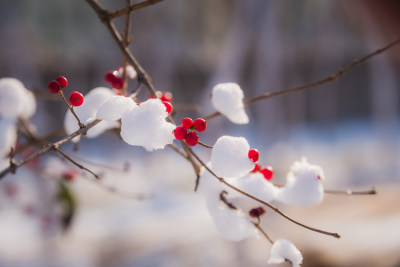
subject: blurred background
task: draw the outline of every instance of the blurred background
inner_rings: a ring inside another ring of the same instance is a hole
[[[400,266],[400,185],[400,108],[399,79],[400,47],[395,47],[354,69],[338,81],[306,91],[258,102],[245,108],[251,120],[248,125],[237,126],[221,116],[209,121],[207,132],[199,136],[205,143],[213,144],[220,135],[246,136],[250,144],[261,152],[261,164],[274,166],[276,182],[283,183],[291,164],[305,155],[311,163],[322,166],[326,175],[325,187],[329,189],[369,189],[375,185],[379,194],[375,196],[327,196],[320,206],[308,208],[278,207],[308,225],[340,233],[343,239],[338,240],[307,231],[269,211],[262,224],[273,239],[284,237],[292,241],[303,253],[305,266]],[[233,244],[219,236],[199,194],[193,192],[195,175],[189,164],[169,149],[150,153],[141,148],[128,146],[112,133],[107,133],[98,138],[82,141],[76,153],[70,144],[65,149],[75,159],[105,176],[102,183],[126,193],[145,195],[147,200],[131,200],[109,192],[91,180],[87,174],[79,172],[77,179],[69,184],[78,202],[73,223],[68,231],[62,232],[57,222],[58,207],[53,204],[58,183],[48,175],[50,155],[43,158],[34,166],[22,168],[13,176],[8,176],[0,182],[0,266],[265,266],[268,259],[270,246],[265,239],[253,239]],[[214,112],[209,99],[212,88],[218,82],[238,82],[247,98],[304,84],[334,74],[341,67],[399,38],[400,2],[372,0],[360,1],[218,0],[167,0],[133,13],[131,51],[151,77],[157,90],[172,92],[177,110],[176,120],[189,116],[196,118]],[[62,74],[69,79],[69,88],[85,93],[96,86],[106,86],[104,74],[121,66],[122,57],[105,28],[85,1],[44,1],[1,0],[0,5],[0,77],[13,77],[22,81],[28,89],[35,91],[38,99],[38,110],[32,120],[41,136],[62,127],[66,108],[60,101],[49,97],[46,88],[47,82]],[[100,2],[112,10],[124,7],[125,0]],[[209,159],[209,151],[197,146],[195,150],[205,160]],[[122,30],[123,17],[115,21]],[[123,170],[127,162],[130,170]]]

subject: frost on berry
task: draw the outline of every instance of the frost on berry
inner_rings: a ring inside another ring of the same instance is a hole
[[[185,137],[185,141],[188,146],[193,146],[197,145],[198,141],[199,141],[199,137],[198,137],[197,133],[193,132],[189,132]]]
[[[204,196],[207,208],[217,228],[223,237],[231,241],[239,241],[249,237],[256,236],[258,235],[258,231],[253,224],[248,218],[246,214],[240,209],[232,209],[220,200],[220,195],[223,190],[229,191],[229,189],[225,187],[214,177],[207,171],[203,169],[200,179],[199,190]],[[212,168],[210,162],[207,167]],[[229,196],[230,192],[226,195]]]
[[[235,83],[221,83],[216,85],[215,85],[212,91],[212,98],[211,98],[214,108],[220,112],[225,116],[232,122],[238,124],[247,124],[249,121],[248,117],[244,109],[243,99],[244,97],[243,92],[239,85]]]
[[[146,150],[151,151],[164,148],[167,144],[171,144],[174,140],[174,136],[173,132],[176,126],[166,121],[167,116],[168,114],[163,103],[158,99],[149,99],[146,101],[141,103],[139,107],[138,105],[124,113],[121,119],[121,138],[127,143],[131,145],[144,147]]]
[[[130,65],[127,65],[126,68],[126,74],[128,78],[133,79],[137,77],[137,73],[134,68]],[[123,67],[121,67],[119,68],[118,69],[116,73],[116,76],[121,77],[123,76]]]
[[[284,187],[280,189],[277,195],[277,200],[281,202],[289,205],[298,206],[310,206],[318,204],[322,201],[324,195],[324,191],[322,181],[324,178],[324,176],[322,168],[316,165],[309,164],[305,158],[303,158],[302,161],[296,161],[291,167],[291,169],[287,176],[286,183]]]
[[[185,138],[187,134],[187,130],[186,128],[182,126],[177,126],[179,127],[176,127],[174,131],[174,135],[177,140],[181,140],[185,139]]]
[[[279,239],[274,242],[274,243],[271,248],[271,252],[270,257],[268,261],[269,264],[279,264],[284,262],[287,260],[291,262],[292,266],[293,267],[299,267],[302,262],[303,258],[301,252],[289,241],[285,239]]]
[[[11,147],[15,147],[16,142],[17,138],[17,128],[13,120],[2,118],[0,118],[0,158],[2,158],[6,156],[10,151]]]
[[[247,174],[254,169],[255,165],[248,157],[249,145],[246,139],[242,137],[223,136],[218,139],[213,147],[211,154],[211,159],[212,165],[216,174],[221,177],[228,178],[241,177]]]
[[[91,90],[85,97],[84,103],[80,106],[73,109],[82,122],[86,124],[92,121],[96,118],[97,111],[101,104],[109,98],[115,95],[111,89],[104,87],[98,87]],[[113,128],[118,126],[118,123],[115,121],[102,121],[96,125],[88,130],[86,137],[91,138],[96,137],[108,129]],[[68,110],[65,117],[64,122],[64,126],[67,134],[70,134],[80,129],[76,120],[70,111]]]
[[[117,120],[121,118],[123,114],[131,108],[137,104],[131,99],[131,98],[123,96],[117,95],[113,95],[104,101],[99,107],[97,111],[96,116],[97,119],[106,120]]]
[[[0,117],[12,119],[15,119],[19,117],[28,118],[34,114],[36,110],[36,101],[33,93],[26,89],[22,83],[18,80],[13,78],[0,78]]]

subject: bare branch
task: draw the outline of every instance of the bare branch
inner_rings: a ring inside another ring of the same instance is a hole
[[[30,161],[43,155],[50,152],[56,148],[57,149],[61,146],[69,142],[74,138],[81,135],[85,135],[88,130],[98,124],[101,120],[94,120],[94,121],[88,124],[82,128],[71,134],[67,136],[59,141],[54,143],[50,143],[44,148],[18,162],[12,162],[9,167],[5,169],[0,172],[0,180],[6,175],[9,173],[13,173],[17,170],[16,169],[24,165]]]
[[[112,20],[125,14],[128,14],[134,11],[163,1],[164,0],[147,0],[145,1],[139,2],[119,10],[114,11],[109,13],[108,18],[110,20]]]
[[[314,88],[337,80],[346,74],[351,70],[359,65],[372,58],[391,48],[400,43],[400,38],[378,49],[371,53],[370,53],[359,59],[356,59],[351,63],[344,67],[339,69],[337,73],[304,85],[274,92],[269,92],[253,98],[248,99],[243,101],[244,105],[248,105],[256,102],[262,100],[268,99],[274,97],[285,95]],[[211,119],[221,115],[221,112],[216,112],[204,117],[205,121]]]
[[[92,174],[96,179],[100,179],[100,177],[92,171],[80,164],[74,160],[64,153],[59,149],[58,148],[54,148],[55,151],[59,153],[59,154],[70,162],[74,165],[81,169],[86,171]]]

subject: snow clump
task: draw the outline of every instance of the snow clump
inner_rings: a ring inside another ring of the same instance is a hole
[[[102,102],[97,111],[96,117],[97,119],[106,120],[117,120],[121,118],[123,114],[131,108],[135,106],[137,104],[131,98],[123,96],[118,95],[114,95]]]
[[[24,87],[23,83],[18,80],[14,78],[0,78],[0,117],[11,119],[17,119],[18,117],[27,118],[31,117],[35,113],[36,109],[36,102],[33,93]]]
[[[268,261],[269,264],[278,264],[282,263],[286,260],[290,261],[292,263],[292,267],[299,267],[302,262],[303,258],[301,252],[289,241],[285,239],[277,239],[273,244],[271,248],[271,253],[270,257]]]
[[[228,199],[232,193],[231,189],[221,183],[211,174],[203,168],[200,178],[199,190],[204,196],[208,210],[217,228],[222,236],[226,239],[232,241],[239,241],[252,236],[258,236],[258,231],[256,228],[243,211],[239,208],[235,209],[228,207],[226,203],[222,202],[220,196],[223,191],[226,191],[225,197]],[[212,168],[211,163],[208,163],[207,167]]]
[[[324,180],[324,176],[322,168],[320,166],[309,164],[305,158],[303,158],[302,161],[297,161],[291,166],[291,170],[287,175],[286,185],[280,189],[277,196],[277,200],[286,204],[296,206],[310,206],[318,204],[323,200],[324,192],[322,181]]]
[[[247,174],[254,169],[255,163],[251,161],[248,157],[248,153],[250,148],[248,143],[246,139],[242,137],[222,136],[216,141],[213,147],[211,154],[211,160],[214,172],[219,176],[226,178],[230,178],[241,177]]]
[[[91,122],[96,119],[96,115],[100,106],[104,102],[109,98],[115,94],[111,89],[104,87],[98,87],[91,90],[84,98],[85,100],[82,105],[74,108],[75,112],[82,123],[87,124]],[[108,121],[104,120],[99,123],[93,127],[89,129],[86,136],[89,138],[93,138],[98,136],[105,131],[111,128],[117,127],[118,123],[115,121]],[[64,122],[64,126],[67,134],[71,134],[76,131],[80,129],[76,119],[70,111],[68,110],[65,116]],[[78,142],[79,137],[73,140]]]
[[[164,148],[168,144],[172,144],[174,139],[174,133],[175,125],[166,121],[168,114],[165,105],[158,99],[149,99],[138,106],[136,105],[123,114],[121,120],[121,138],[127,143],[131,145],[144,147],[147,151],[151,151]]]
[[[244,95],[242,90],[238,84],[234,83],[221,83],[216,85],[215,85],[212,91],[212,98],[211,98],[214,108],[225,116],[232,122],[238,124],[246,124],[250,121],[244,109],[243,99]]]

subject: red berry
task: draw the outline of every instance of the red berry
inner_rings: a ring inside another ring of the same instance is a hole
[[[182,119],[182,126],[187,129],[191,128],[193,125],[193,120],[190,118],[186,118]]]
[[[264,213],[265,215],[265,209],[262,207],[257,207],[259,208],[254,208],[249,211],[249,215],[254,218],[257,218],[263,215]]]
[[[65,180],[70,181],[75,179],[78,173],[76,172],[78,171],[72,170],[67,170],[69,171],[64,171],[62,174],[62,178]]]
[[[257,149],[250,149],[248,153],[249,160],[250,158],[253,162],[257,162],[259,159],[259,153]]]
[[[68,80],[63,76],[59,76],[61,77],[56,78],[56,80],[62,88],[63,88],[67,87],[68,83]]]
[[[258,163],[255,163],[255,165],[254,169],[250,172],[254,173],[258,171],[260,171],[261,167]]]
[[[187,129],[182,126],[178,126],[174,131],[174,135],[177,140],[181,140],[185,139],[185,138],[187,134]]]
[[[72,92],[69,98],[70,103],[74,106],[78,106],[82,105],[83,101],[84,103],[84,98],[82,94],[76,91]]]
[[[268,166],[268,167],[261,169],[260,171],[263,175],[265,178],[266,179],[269,181],[273,178],[274,173],[272,167]]]
[[[166,110],[168,114],[171,113],[172,109],[172,105],[169,103],[171,102],[163,101],[164,106],[165,104]]]
[[[61,88],[60,84],[56,81],[53,80],[48,83],[47,87],[50,92],[54,94],[59,92],[61,89]]]
[[[187,134],[185,138],[186,144],[189,146],[194,146],[198,143],[199,139],[198,135],[196,135],[198,134],[194,132],[191,132],[187,133]]]
[[[198,118],[194,121],[194,126],[195,128],[198,132],[202,132],[206,130],[207,126],[207,122],[204,119]]]
[[[169,92],[164,92],[160,98],[160,100],[165,101],[171,102],[172,100],[172,94]]]
[[[105,81],[109,83],[113,83],[113,82],[116,78],[116,77],[113,72],[114,71],[110,71],[106,73],[105,76]]]
[[[115,77],[113,81],[111,83],[112,88],[119,90],[121,90],[123,88],[124,84],[124,82],[122,78],[114,76]]]

